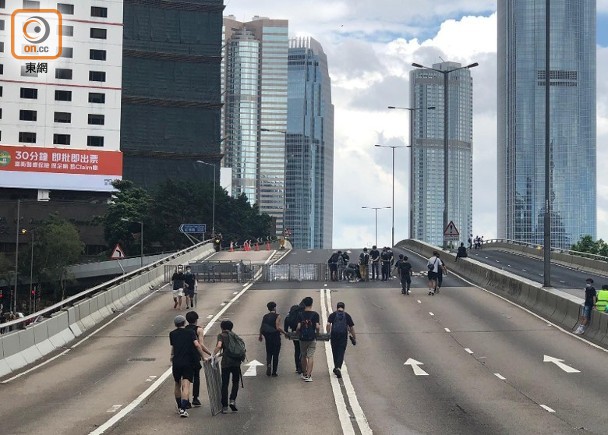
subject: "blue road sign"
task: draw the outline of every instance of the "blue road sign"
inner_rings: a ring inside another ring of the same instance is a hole
[[[181,224],[179,228],[179,231],[186,234],[202,234],[206,232],[206,224]]]

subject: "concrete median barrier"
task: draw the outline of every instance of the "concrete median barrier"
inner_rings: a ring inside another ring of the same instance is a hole
[[[12,332],[3,336],[3,346],[4,360],[12,371],[15,371],[27,365],[27,361],[21,352],[23,350],[20,346],[19,337],[17,332]]]

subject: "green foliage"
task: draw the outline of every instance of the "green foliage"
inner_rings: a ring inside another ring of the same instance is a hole
[[[608,256],[608,244],[601,239],[594,241],[590,235],[584,235],[577,243],[573,245],[571,249],[574,251],[589,253],[604,256]]]
[[[51,214],[35,231],[34,238],[34,257],[33,270],[35,281],[48,284],[54,289],[54,300],[58,298],[58,292],[61,291],[61,297],[65,298],[65,283],[68,278],[66,271],[67,266],[77,263],[84,249],[84,245],[81,241],[77,228],[71,223],[55,214]],[[20,270],[25,269],[22,264]]]
[[[139,255],[139,239],[133,238],[132,232],[139,232],[139,224],[129,226],[129,222],[122,222],[121,218],[144,222],[144,254],[156,252],[181,249],[190,245],[190,241],[179,231],[179,225],[186,223],[205,223],[209,232],[203,237],[210,240],[213,221],[213,183],[177,181],[169,179],[160,185],[150,193],[136,187],[129,181],[120,181],[113,185],[119,190],[115,194],[111,205],[104,219],[105,234],[109,247],[113,248],[119,242],[129,256]],[[260,214],[259,209],[256,205],[251,206],[245,195],[235,198],[230,197],[225,190],[217,185],[215,195],[215,233],[221,233],[225,242],[232,240],[242,240],[272,235],[272,219],[266,214]]]

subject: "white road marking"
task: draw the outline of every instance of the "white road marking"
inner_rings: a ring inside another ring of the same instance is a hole
[[[159,388],[172,374],[172,368],[169,368],[147,389],[128,405],[103,424],[89,434],[90,435],[100,435],[106,432],[138,406]],[[245,285],[243,289],[238,294],[234,296],[232,300],[216,314],[206,326],[203,330],[205,335],[207,334],[217,320],[227,311],[229,307],[243,295],[261,276],[261,268],[255,275],[253,280]],[[290,251],[286,251],[277,261],[278,262],[287,255]],[[272,254],[267,259],[264,264],[266,264],[271,260]]]
[[[72,346],[59,354],[33,367],[10,378],[2,382],[2,384],[6,384],[27,374],[30,373],[64,355],[84,342],[97,333],[102,330],[115,321],[123,315],[156,293],[164,287],[168,285],[168,283],[143,298],[136,303],[125,310],[121,312],[109,321],[92,332],[81,340],[76,343]]]
[[[342,429],[342,434],[356,434],[351,417],[346,406],[345,398],[342,392],[339,381],[333,374],[332,370],[333,364],[333,357],[330,345],[326,343],[324,345],[331,385]],[[359,403],[353,386],[351,382],[346,363],[343,363],[341,373],[343,382],[348,399],[358,427],[362,435],[370,435],[373,433],[362,409]],[[327,323],[328,313],[332,306],[331,301],[331,293],[329,289],[321,289],[321,309],[322,325]]]
[[[239,293],[235,291],[234,293],[233,291],[233,295],[235,295]]]
[[[464,350],[468,353],[471,354],[475,353],[469,348],[465,348]]]
[[[543,360],[543,362],[548,362],[553,363],[558,367],[567,373],[580,373],[580,371],[574,368],[563,363],[564,360],[553,357],[546,355],[544,355]]]
[[[540,407],[551,413],[556,413],[554,412],[556,411],[551,408],[545,405],[541,404]]]
[[[434,316],[434,313],[430,312],[428,313],[432,316]]]
[[[146,380],[146,382],[151,382],[158,377],[156,376],[149,376]]]
[[[253,377],[257,376],[257,367],[260,366],[264,366],[264,364],[254,359],[254,360],[247,364],[244,365],[249,367],[247,369],[244,374],[243,372],[243,377]]]
[[[449,333],[451,332],[449,328],[444,328],[445,331]]]
[[[223,302],[219,305],[221,306],[225,306],[226,304],[227,303]]]
[[[504,381],[505,380],[507,379],[504,377],[499,373],[494,373],[495,376],[500,379]]]
[[[507,266],[508,267],[512,267],[509,263]]]
[[[421,300],[417,300],[417,303],[421,304]]]
[[[411,358],[407,358],[409,359],[404,363],[404,365],[408,365],[412,367],[414,375],[419,376],[427,376],[430,375],[418,366],[423,365],[425,365],[423,363]]]
[[[207,319],[211,319],[213,316],[214,315],[210,314],[207,316]]]
[[[121,404],[116,404],[118,405],[114,405],[107,410],[106,412],[109,413],[113,413],[119,410],[122,406]]]

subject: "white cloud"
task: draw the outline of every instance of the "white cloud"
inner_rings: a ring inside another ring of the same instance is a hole
[[[390,206],[392,185],[391,150],[373,147],[379,141],[392,145],[408,144],[408,113],[384,110],[387,105],[409,106],[409,73],[413,61],[424,64],[440,63],[440,58],[463,63],[479,62],[479,66],[471,71],[474,80],[473,231],[488,238],[496,235],[496,25],[496,0],[436,0],[432,2],[415,0],[314,0],[303,2],[288,0],[228,0],[225,12],[246,22],[255,15],[289,19],[291,35],[311,35],[322,44],[328,56],[335,109],[334,226],[334,248],[357,248],[375,242],[374,212],[360,206]],[[603,80],[598,82],[598,237],[608,239],[608,177],[603,176],[603,163],[607,161],[608,121],[608,82]],[[409,185],[409,150],[403,149],[395,152],[395,240],[408,237],[407,196]],[[380,210],[378,214],[378,243],[382,246],[391,243],[391,210]],[[598,48],[597,77],[608,69],[608,48]],[[608,0],[597,0],[598,13],[608,11]]]

